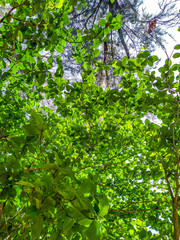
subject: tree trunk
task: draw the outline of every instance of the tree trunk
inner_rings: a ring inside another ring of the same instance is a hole
[[[178,209],[177,211],[178,207],[177,201],[176,201],[174,202],[173,203],[173,217],[174,231],[174,239],[176,240],[180,240],[180,233],[179,228],[178,213]]]

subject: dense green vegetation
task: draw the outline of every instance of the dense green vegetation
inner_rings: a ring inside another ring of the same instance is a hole
[[[158,72],[145,70],[151,68],[158,59],[157,55],[153,57],[144,47],[135,60],[125,56],[119,61],[114,60],[107,64],[96,59],[100,52],[99,45],[107,41],[107,35],[113,30],[118,31],[122,23],[120,13],[113,17],[111,13],[107,14],[106,19],[99,19],[99,23],[88,30],[80,31],[73,35],[69,23],[68,14],[75,8],[86,5],[86,1],[66,0],[57,1],[21,0],[0,1],[1,6],[10,3],[10,8],[0,20],[0,81],[0,239],[71,239],[76,240],[145,239],[180,239],[178,214],[180,214],[179,203],[180,123],[179,116],[180,64],[173,64],[168,57]],[[71,83],[63,77],[63,59],[61,55],[68,44],[74,48],[73,58],[81,65],[81,74],[82,80]],[[108,71],[112,68],[114,76],[121,76],[121,80],[117,90],[109,87],[105,90],[95,84],[95,73],[102,70]],[[153,122],[147,119],[143,123],[142,118],[148,113],[154,114],[160,120]],[[180,57],[180,45],[175,45],[174,59]],[[42,104],[43,99],[50,101],[55,106],[51,108]],[[46,61],[42,60],[43,50],[49,51]],[[57,67],[55,73],[50,72],[55,61]]]

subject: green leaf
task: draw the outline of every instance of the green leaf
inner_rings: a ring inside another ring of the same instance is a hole
[[[23,126],[23,130],[28,134],[26,135],[32,136],[36,136],[43,133],[41,132],[46,129],[46,125],[43,120],[40,114],[35,112],[35,111],[31,109],[30,111],[31,115],[31,123]]]
[[[44,122],[42,118],[40,113],[38,113],[32,109],[28,112],[30,112],[32,119],[32,121],[36,123],[36,124],[43,125],[44,125]]]
[[[180,44],[178,44],[173,48],[177,50],[180,49]]]
[[[77,10],[81,10],[82,6],[82,3],[81,3],[77,5]]]
[[[41,131],[37,125],[33,124],[28,124],[23,126],[23,130],[27,133],[28,136],[36,136],[40,134],[41,132]]]
[[[180,57],[180,53],[175,53],[173,56],[173,58],[179,58]]]
[[[36,79],[40,86],[41,85],[45,83],[46,76],[46,73],[40,73],[36,76],[35,80]]]
[[[92,220],[88,219],[85,219],[81,220],[78,222],[79,224],[84,226],[89,227],[89,226],[92,222]]]
[[[110,12],[109,11],[106,17],[107,22],[111,22],[113,17],[112,18],[112,13]]]
[[[19,42],[23,42],[23,35],[21,31],[19,29],[17,39]]]
[[[98,240],[100,239],[101,223],[100,223],[97,221],[93,221],[90,226],[86,232],[88,239],[89,240],[96,240],[94,239]]]
[[[144,229],[139,233],[139,237],[142,239],[146,237],[146,233],[147,233],[145,229]]]
[[[127,60],[128,60],[127,56],[123,56],[122,60],[121,61],[122,65],[126,66],[127,64]]]
[[[46,175],[48,174],[44,175],[43,176],[41,179],[42,184],[43,183],[46,188],[47,192],[50,192],[51,191],[53,186],[51,185],[53,184],[52,177],[51,175]]]
[[[105,197],[101,199],[98,205],[99,209],[99,215],[100,217],[104,217],[108,212],[109,208],[109,202],[107,198]]]
[[[71,218],[67,217],[66,217],[64,222],[63,225],[63,232],[66,236],[67,233],[69,233],[75,222],[75,220]]]
[[[0,3],[1,6],[5,6],[5,0],[1,0]]]
[[[106,20],[104,19],[100,19],[99,21],[99,25],[103,27],[105,26],[106,22]]]
[[[38,216],[39,216],[39,212],[37,208],[34,206],[29,206],[31,207],[27,207],[25,211],[26,215],[26,217],[28,217],[32,219],[33,219]]]
[[[21,180],[15,183],[18,185],[25,186],[27,187],[34,188],[36,187],[31,183],[26,181]]]
[[[64,39],[60,38],[59,41],[60,44],[64,47],[65,47],[67,43],[66,42]]]
[[[120,21],[122,19],[122,15],[118,13],[116,17],[117,21]],[[113,1],[114,1],[115,0],[113,0]]]
[[[40,216],[35,217],[32,223],[31,230],[31,235],[32,239],[36,239],[39,238],[40,235],[43,228],[43,217],[39,215]]]
[[[150,52],[146,50],[144,52],[140,52],[137,57],[140,58],[146,58],[150,56]]]
[[[69,17],[66,15],[64,15],[64,19],[63,17],[64,23],[65,25],[69,25]]]
[[[44,211],[45,212],[52,208],[56,203],[53,199],[53,198],[49,196],[45,198],[45,201],[44,199],[42,203],[41,201],[41,206],[40,207],[41,211]]]
[[[57,44],[55,48],[57,52],[62,53],[64,52],[64,48],[62,46],[58,45]]]
[[[93,47],[96,48],[101,44],[100,40],[97,38],[95,38],[94,41]]]
[[[57,8],[62,8],[64,1],[65,0],[60,0],[56,5]]]
[[[102,69],[105,70],[110,70],[110,66],[108,65],[102,65]]]

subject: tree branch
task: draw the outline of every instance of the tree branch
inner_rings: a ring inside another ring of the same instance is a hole
[[[5,18],[9,17],[12,11],[17,8],[25,4],[26,0],[24,2],[16,6],[14,6],[14,0],[13,2],[13,6],[9,12],[0,20],[0,23],[2,23]]]

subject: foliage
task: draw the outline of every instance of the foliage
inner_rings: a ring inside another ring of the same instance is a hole
[[[75,0],[63,1],[42,1],[36,0],[0,1],[1,5],[9,3],[11,8],[1,20],[0,39],[1,68],[0,73],[0,180],[1,187],[0,198],[0,239],[83,239],[87,240],[104,239],[179,239],[178,212],[179,197],[179,92],[180,64],[172,64],[169,58],[159,70],[160,76],[156,76],[157,73],[144,70],[147,65],[151,66],[159,59],[145,50],[141,51],[135,59],[129,59],[125,56],[121,61],[112,61],[113,75],[121,75],[121,82],[118,89],[103,89],[95,84],[94,73],[102,69],[108,70],[111,65],[105,65],[96,59],[99,53],[98,46],[102,43],[107,41],[107,36],[112,29],[117,30],[121,27],[121,19],[119,15],[114,17],[109,13],[104,20],[99,21],[99,26],[95,25],[87,31],[72,34],[72,28],[68,28],[69,22],[67,15],[80,2]],[[82,64],[81,75],[83,81],[71,84],[63,76],[63,68],[61,55],[67,44],[71,44],[75,50],[73,56],[77,62]],[[141,118],[150,112],[157,116],[160,122],[156,123],[146,120],[144,124]],[[56,110],[54,111],[41,103],[43,98],[52,100]],[[57,72],[52,76],[51,70],[55,51],[56,52]],[[42,61],[41,53],[44,49],[50,53],[46,61]],[[157,231],[155,235],[148,227]],[[178,51],[173,57],[179,57]],[[179,51],[179,44],[174,48]],[[85,0],[80,3],[86,4]]]
[[[114,53],[116,59],[122,58],[122,55],[126,54],[128,58],[135,56],[139,50],[143,46],[148,46],[148,48],[152,50],[155,46],[159,45],[164,48],[165,35],[168,34],[168,28],[175,26],[179,23],[179,14],[178,9],[176,5],[176,1],[169,0],[167,1],[158,1],[159,9],[153,14],[149,14],[149,9],[144,8],[141,0],[132,1],[132,0],[123,1],[121,0],[114,0],[113,3],[109,0],[99,1],[95,0],[91,1],[87,0],[86,6],[83,6],[81,2],[77,7],[78,8],[74,8],[69,18],[71,19],[70,23],[73,29],[87,29],[92,28],[93,24],[98,24],[99,19],[103,20],[108,12],[112,12],[111,13],[113,17],[118,14],[122,14],[122,27],[117,31],[112,31],[109,37],[109,44],[113,44],[117,51],[118,52]],[[154,23],[153,31],[148,31],[153,29],[147,29]],[[113,49],[109,49],[109,53]]]
[[[73,29],[73,34],[77,34],[75,30],[79,32],[88,31],[95,25],[101,26],[105,26],[106,21],[105,20],[107,14],[111,13],[113,18],[118,15],[122,20],[122,24],[121,28],[113,30],[107,35],[108,40],[99,46],[100,52],[96,59],[103,61],[106,65],[114,60],[120,61],[125,54],[129,58],[135,58],[141,49],[141,47],[147,47],[150,52],[154,51],[157,46],[165,49],[164,43],[167,41],[167,35],[170,35],[169,31],[173,26],[177,26],[179,23],[179,11],[176,5],[176,1],[169,0],[167,1],[157,1],[159,4],[159,10],[158,7],[156,13],[149,14],[149,9],[143,8],[143,1],[139,0],[134,1],[130,0],[124,1],[120,0],[116,0],[112,2],[108,0],[87,0],[85,4],[80,3],[69,13],[70,25]],[[103,69],[96,75],[96,83],[105,89],[108,86],[118,89],[118,85],[121,79],[120,76],[114,76],[111,68],[111,72]],[[71,59],[72,49],[68,46],[67,46],[62,58],[67,59],[63,64],[65,71],[65,76],[69,77],[69,72],[72,79],[74,75],[78,74],[80,67],[74,66]],[[154,67],[159,63],[157,62]]]

